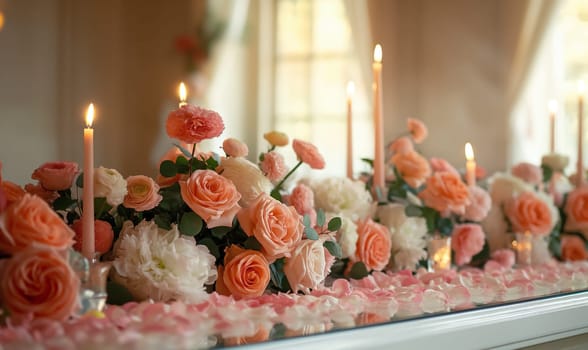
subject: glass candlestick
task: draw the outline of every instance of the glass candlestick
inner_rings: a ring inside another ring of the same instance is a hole
[[[439,235],[435,235],[429,242],[428,247],[428,271],[436,271],[449,270],[451,267],[451,237],[443,237]]]

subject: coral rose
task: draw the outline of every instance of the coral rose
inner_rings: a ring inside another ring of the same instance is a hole
[[[269,283],[270,279],[270,270],[268,261],[261,252],[253,250],[246,250],[234,245],[227,248],[224,267],[219,266],[219,277],[217,281],[217,291],[222,294],[231,295],[237,299],[259,296],[263,294]]]
[[[231,157],[222,159],[220,167],[216,170],[224,177],[232,181],[243,198],[239,201],[240,206],[247,207],[255,200],[256,200],[260,193],[270,193],[273,187],[272,183],[265,177],[257,166],[247,159],[240,157],[234,158]]]
[[[249,207],[241,210],[238,214],[238,218],[242,228],[248,236],[254,236],[262,247],[262,251],[270,262],[282,257],[290,257],[291,250],[295,247],[302,237],[303,231],[302,217],[297,213],[295,208],[291,206],[287,206],[271,197],[265,193],[261,193],[257,198]]]
[[[573,191],[569,192],[567,200],[565,204],[564,211],[567,216],[564,229],[567,231],[574,231],[581,232],[588,239],[588,185],[574,189]]]
[[[469,221],[473,221],[478,222],[483,220],[488,214],[490,210],[492,203],[491,196],[482,188],[477,186],[473,186],[469,188],[469,196],[470,204],[466,206],[464,214],[464,218]]]
[[[561,242],[561,256],[564,261],[580,261],[588,259],[588,253],[586,249],[585,243],[583,239],[575,235],[563,235]]]
[[[358,238],[356,246],[356,250],[354,260],[363,262],[368,270],[382,271],[386,266],[391,256],[391,239],[389,230],[384,226],[368,218],[358,222],[357,228],[358,232]]]
[[[511,171],[512,175],[517,177],[528,183],[534,185],[538,185],[542,183],[543,177],[542,170],[538,167],[530,163],[525,162],[521,162],[512,167]]]
[[[244,143],[236,139],[232,138],[228,138],[223,141],[223,145],[222,147],[226,155],[232,157],[246,157],[249,151],[248,146]]]
[[[209,228],[220,226],[231,227],[234,218],[240,208],[238,201],[242,198],[234,184],[229,180],[211,170],[197,170],[185,181],[180,181],[181,194],[182,198],[190,208],[204,220]]]
[[[466,207],[470,204],[470,198],[469,189],[467,185],[463,183],[459,175],[449,172],[437,172],[427,179],[425,189],[417,195],[423,200],[425,205],[434,209],[440,212],[442,216],[447,216],[453,213],[460,215],[464,215]]]
[[[555,218],[552,212],[555,208],[551,209],[547,202],[532,192],[524,192],[517,197],[512,198],[505,203],[505,214],[511,223],[513,231],[521,233],[528,232],[535,235],[544,235],[549,234],[555,223]]]
[[[308,142],[302,141],[303,140],[294,139],[292,145],[293,148],[299,160],[307,164],[314,169],[323,169],[325,166],[325,162],[323,156],[319,152],[316,146]]]
[[[123,203],[125,195],[127,194],[127,183],[120,173],[114,169],[109,169],[101,166],[101,167],[95,169],[94,174],[94,196],[97,198],[106,198],[106,202],[113,207],[117,206]]]
[[[266,133],[263,135],[266,140],[273,146],[285,146],[289,143],[289,139],[287,135],[285,133],[277,131],[273,131]]]
[[[433,172],[442,172],[444,171],[458,174],[459,173],[449,162],[442,158],[431,157],[429,161]]]
[[[399,153],[407,153],[415,150],[412,141],[407,137],[400,137],[395,140],[390,144],[389,149],[392,153],[396,154]]]
[[[166,123],[166,131],[169,136],[189,144],[195,144],[207,139],[218,137],[223,131],[225,127],[221,116],[216,112],[195,106],[190,105],[186,105],[169,113]]]
[[[65,190],[70,188],[79,170],[78,164],[73,162],[48,162],[35,169],[31,177],[35,180],[38,180],[44,189],[52,191],[58,191]]]
[[[48,203],[50,204],[58,198],[59,198],[59,195],[57,191],[49,190],[45,189],[41,184],[30,184],[30,183],[25,185],[25,191],[30,194],[35,195],[40,197]]]
[[[112,246],[114,235],[112,227],[108,222],[101,220],[95,220],[94,224],[95,234],[95,248],[96,252],[103,254],[109,251]],[[83,231],[83,225],[82,220],[75,220],[71,227],[75,233],[75,240],[74,249],[78,251],[82,251]]]
[[[407,126],[410,133],[415,143],[419,144],[423,142],[426,138],[428,135],[428,130],[424,123],[422,121],[415,119],[411,118],[407,118]]]
[[[410,151],[405,153],[397,153],[392,158],[392,162],[396,168],[396,169],[404,181],[410,186],[414,188],[417,188],[425,182],[426,178],[430,176],[431,172],[431,169],[427,160],[415,151]]]
[[[481,226],[476,224],[459,224],[454,227],[451,237],[451,244],[452,248],[455,253],[455,263],[459,266],[469,263],[474,255],[478,254],[484,248],[485,236]]]
[[[31,316],[35,318],[48,318],[60,321],[65,321],[73,314],[78,305],[79,280],[67,261],[57,251],[35,247],[30,247],[14,255],[7,261],[3,271],[0,291],[2,298],[3,305],[9,312],[12,318],[18,322],[26,319]]]
[[[28,194],[25,194],[21,200],[8,207],[5,211],[2,225],[3,229],[0,233],[0,251],[12,254],[22,250],[31,245],[42,245],[59,249],[65,249],[73,244],[74,233],[64,222],[48,205],[44,200],[39,197]]]
[[[289,204],[293,206],[300,215],[308,214],[314,210],[314,193],[311,188],[301,183],[296,186],[292,191],[288,198]]]
[[[277,181],[281,179],[288,172],[288,168],[285,163],[284,157],[280,153],[273,151],[263,154],[263,158],[260,163],[260,168],[263,173],[267,176],[270,181]]]
[[[293,251],[291,257],[286,259],[284,267],[284,272],[288,280],[290,286],[293,292],[304,291],[302,292],[309,293],[311,289],[317,288],[325,279],[329,272],[322,240],[310,240],[306,239],[299,242],[299,243]]]
[[[24,189],[23,189],[18,185],[12,182],[8,181],[3,181],[1,184],[2,189],[4,193],[8,205],[9,205],[20,200],[25,194],[26,193]]]
[[[134,209],[137,211],[146,211],[155,208],[161,201],[163,197],[158,193],[159,187],[152,178],[142,175],[135,176],[131,176],[126,179],[127,185],[127,193],[124,198],[123,204],[125,207]]]

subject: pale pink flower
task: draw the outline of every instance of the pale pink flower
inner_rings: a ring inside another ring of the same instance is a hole
[[[503,267],[507,269],[509,269],[514,265],[515,261],[515,255],[513,251],[509,249],[501,249],[494,251],[491,256],[491,259],[499,264]]]
[[[511,171],[512,175],[521,179],[524,181],[533,185],[537,185],[541,184],[543,179],[542,170],[537,166],[526,162],[522,162],[512,167]]]
[[[221,116],[216,112],[195,106],[190,105],[186,105],[169,113],[166,123],[166,128],[167,134],[171,137],[190,144],[198,143],[206,139],[210,139],[219,136],[223,131],[225,127]]]
[[[223,145],[223,149],[227,156],[234,157],[246,157],[249,151],[248,146],[244,143],[234,138],[229,138],[224,140]]]
[[[485,236],[481,226],[476,224],[458,224],[453,228],[451,243],[452,248],[455,253],[456,265],[463,265],[469,263],[474,255],[480,252],[483,248],[485,239],[484,238]]]
[[[325,251],[322,240],[310,240],[306,239],[299,242],[292,252],[291,257],[287,258],[284,267],[284,272],[293,291],[296,292],[300,290],[306,292],[317,287],[323,282],[327,275]]]
[[[134,209],[139,212],[153,209],[162,201],[163,197],[159,193],[159,186],[152,178],[142,175],[138,175],[134,176],[127,177],[127,194],[125,195],[123,204],[125,207]]]
[[[49,162],[43,164],[33,172],[31,178],[40,182],[41,186],[47,190],[56,191],[69,189],[72,185],[74,179],[79,171],[78,164],[73,162]]]
[[[303,184],[298,184],[293,190],[289,197],[289,201],[290,205],[294,206],[297,212],[301,215],[307,214],[314,210],[314,194],[311,188]]]
[[[442,158],[431,157],[429,161],[431,168],[433,172],[440,172],[445,171],[457,174],[459,174],[459,173],[449,162]]]
[[[428,135],[428,130],[425,124],[421,121],[416,119],[410,118],[409,117],[407,121],[408,129],[415,143],[419,144],[423,142],[426,138]]]
[[[475,186],[469,188],[469,194],[470,204],[466,206],[464,216],[466,220],[479,222],[483,220],[487,216],[492,204],[491,198],[487,191],[480,187]]]
[[[325,166],[325,162],[323,156],[319,152],[316,146],[308,142],[296,139],[294,139],[292,145],[293,148],[299,160],[307,164],[314,169],[323,169]]]
[[[395,140],[390,144],[389,149],[391,152],[395,154],[400,153],[408,153],[414,150],[414,147],[412,141],[407,137],[400,137]]]
[[[270,181],[278,181],[287,173],[288,169],[285,163],[284,157],[280,153],[273,151],[264,154],[263,159],[260,163],[260,167],[265,176],[267,176]]]

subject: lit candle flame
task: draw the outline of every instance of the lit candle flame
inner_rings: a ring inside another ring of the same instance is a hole
[[[1,31],[4,25],[4,16],[3,12],[0,11],[0,31]]]
[[[470,161],[474,160],[474,152],[471,143],[467,142],[465,146],[465,152],[466,160]]]
[[[551,114],[556,114],[558,109],[558,102],[555,100],[553,99],[549,101],[548,106],[549,110]]]
[[[380,44],[377,44],[374,49],[374,51],[373,58],[375,62],[380,63],[382,62],[382,56],[383,56],[382,52],[382,48]]]
[[[583,80],[579,80],[581,81],[578,81],[578,94],[581,96],[583,96],[585,92],[585,84]]]
[[[347,85],[347,97],[349,98],[353,97],[353,96],[355,92],[355,85],[353,81],[349,81]]]
[[[86,117],[85,117],[87,128],[91,128],[93,123],[95,111],[93,103],[90,103],[87,109],[86,113]]]
[[[187,90],[185,85],[184,82],[181,82],[179,86],[179,95],[180,101],[181,103],[185,103],[187,98]]]

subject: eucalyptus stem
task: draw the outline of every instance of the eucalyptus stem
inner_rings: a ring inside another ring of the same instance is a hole
[[[276,191],[280,191],[279,190],[283,184],[300,166],[300,165],[304,163],[301,161],[299,161],[295,167],[291,169],[281,181],[276,185],[272,191],[272,192]]]

